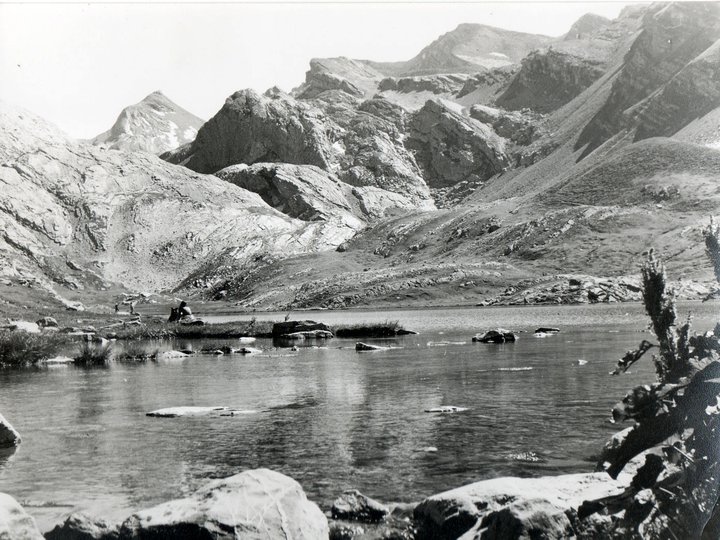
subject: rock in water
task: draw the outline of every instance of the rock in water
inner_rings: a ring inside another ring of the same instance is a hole
[[[490,330],[481,336],[478,334],[472,338],[472,342],[491,343],[499,343],[512,342],[516,341],[517,337],[512,331],[499,328],[495,330]]]
[[[373,351],[386,350],[389,348],[387,347],[386,347],[357,342],[355,348],[356,351]]]
[[[4,448],[16,446],[20,443],[21,439],[20,435],[4,417],[0,414],[0,448]]]
[[[52,530],[45,534],[46,540],[116,540],[118,536],[117,526],[112,526],[103,520],[95,520],[81,513],[73,513],[64,521],[62,525],[56,525]]]
[[[311,332],[317,330],[331,332],[330,328],[327,325],[313,321],[307,320],[302,321],[289,321],[274,323],[272,330],[272,337],[284,337],[287,335],[300,332]]]
[[[4,540],[44,540],[42,535],[38,529],[34,520],[17,502],[13,497],[4,493],[0,493],[0,538]]]
[[[340,519],[365,522],[376,522],[384,520],[389,513],[389,509],[385,505],[366,496],[356,490],[350,490],[345,492],[335,500],[332,506],[331,511],[333,519]]]
[[[157,540],[173,538],[205,538],[219,540],[261,540],[272,539],[315,540],[329,537],[329,525],[323,512],[312,502],[308,500],[301,486],[294,480],[282,474],[266,469],[256,469],[211,482],[187,498],[170,501],[134,514],[123,523],[120,529],[119,539],[141,538],[148,540]]]

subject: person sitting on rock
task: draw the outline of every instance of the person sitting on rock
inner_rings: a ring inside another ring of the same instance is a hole
[[[181,319],[182,318],[188,316],[188,317],[192,317],[192,312],[191,310],[185,301],[181,301],[181,302],[178,309],[179,309],[179,314]]]

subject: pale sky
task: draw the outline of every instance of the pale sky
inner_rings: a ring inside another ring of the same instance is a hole
[[[287,91],[303,82],[310,58],[340,56],[385,61],[408,60],[439,36],[462,23],[480,23],[513,30],[556,36],[564,34],[575,20],[589,11],[614,19],[628,2],[513,2],[459,3],[443,2],[409,3],[260,2],[256,3],[170,3],[0,4],[0,99],[28,109],[53,122],[75,138],[90,138],[110,128],[123,107],[137,102],[154,90],[162,90],[171,100],[206,120],[217,112],[231,92],[248,87],[261,91],[275,85]]]

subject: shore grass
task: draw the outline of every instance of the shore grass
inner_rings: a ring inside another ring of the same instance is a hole
[[[109,330],[105,333],[107,337],[110,333],[118,340],[169,339],[175,338],[190,339],[231,339],[241,337],[271,337],[273,321],[254,321],[250,320],[230,323],[207,324],[201,325],[185,325],[173,323],[165,323],[153,322],[136,326],[131,326]]]
[[[35,334],[19,331],[12,331],[0,330],[0,365],[13,366],[21,366],[35,364],[41,360],[49,358],[56,355],[59,348],[67,342],[64,337],[56,334]]]
[[[391,337],[408,333],[397,321],[386,321],[378,323],[369,323],[349,325],[334,326],[333,331],[336,337],[345,338],[366,338],[370,337],[374,338]]]
[[[75,363],[81,365],[104,365],[108,363],[112,355],[112,347],[108,344],[98,344],[87,342],[80,346],[78,353],[74,357]]]

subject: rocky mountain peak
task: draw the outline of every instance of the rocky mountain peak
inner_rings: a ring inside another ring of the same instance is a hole
[[[158,154],[175,148],[193,140],[203,123],[201,119],[181,107],[168,98],[162,91],[156,90],[137,103],[123,109],[111,129],[95,137],[91,142],[96,145],[104,145],[114,149],[133,150],[140,150]]]
[[[582,16],[572,25],[570,29],[564,37],[564,40],[582,39],[587,37],[610,24],[611,20],[605,17],[593,13],[589,13]]]

